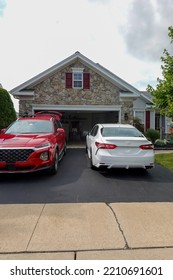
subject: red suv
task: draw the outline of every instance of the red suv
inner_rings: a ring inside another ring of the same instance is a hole
[[[61,124],[60,119],[62,115],[58,112],[50,111],[42,111],[37,113],[31,117],[23,117],[18,119],[13,123],[6,129],[1,130],[0,137],[0,173],[21,173],[32,172],[40,170],[48,169],[50,174],[56,174],[58,169],[59,162],[63,156],[66,152],[66,134],[64,129]]]

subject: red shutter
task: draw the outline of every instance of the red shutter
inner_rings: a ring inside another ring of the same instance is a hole
[[[146,111],[146,130],[150,128],[150,111]]]
[[[72,73],[66,73],[66,88],[72,88]]]
[[[90,89],[90,73],[83,73],[83,88],[86,89]]]

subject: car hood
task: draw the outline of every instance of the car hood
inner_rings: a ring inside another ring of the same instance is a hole
[[[23,147],[36,147],[42,144],[49,142],[51,138],[51,134],[46,134],[42,135],[34,134],[30,135],[24,134],[13,135],[15,134],[4,134],[0,135],[0,148]]]

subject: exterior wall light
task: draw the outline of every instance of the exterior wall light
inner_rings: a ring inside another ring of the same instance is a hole
[[[124,120],[127,121],[128,119],[128,113],[124,113]]]

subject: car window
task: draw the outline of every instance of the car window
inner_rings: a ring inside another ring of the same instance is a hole
[[[41,133],[51,133],[53,130],[52,122],[51,121],[41,120],[22,120],[14,122],[6,131],[6,134],[24,134]]]
[[[98,126],[96,125],[97,126],[93,126],[95,127],[91,130],[90,135],[95,136],[96,136],[96,135],[98,131]]]
[[[105,127],[101,129],[101,133],[103,137],[144,137],[142,133],[135,128],[119,127]]]
[[[56,120],[55,119],[54,124],[55,130],[59,129],[57,128],[62,128],[62,125],[60,121]]]

